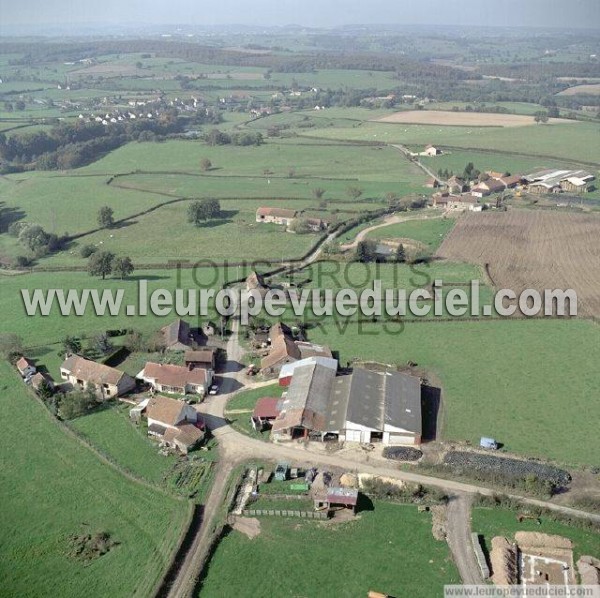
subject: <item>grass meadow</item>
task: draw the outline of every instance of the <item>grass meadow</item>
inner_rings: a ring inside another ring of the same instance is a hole
[[[267,583],[269,595],[353,598],[365,597],[370,589],[396,596],[427,598],[441,594],[444,584],[459,583],[459,576],[446,543],[435,540],[432,535],[430,513],[418,513],[416,506],[378,502],[374,503],[372,510],[363,510],[354,521],[335,524],[271,517],[260,518],[261,534],[251,540],[239,532],[231,531],[221,540],[209,564],[199,595],[209,598],[235,594],[241,598],[264,595]],[[265,578],[265,562],[271,572],[286,572]]]
[[[312,216],[319,215],[339,222],[360,212],[382,208],[384,195],[390,191],[402,195],[420,192],[425,175],[392,148],[377,148],[338,144],[334,150],[326,144],[267,143],[258,147],[243,148],[228,146],[210,147],[202,142],[177,140],[161,143],[130,143],[86,167],[62,173],[50,172],[18,173],[4,178],[0,187],[4,206],[11,210],[10,221],[24,221],[41,225],[49,232],[74,235],[97,229],[97,212],[104,204],[114,209],[114,220],[130,219],[111,228],[89,234],[72,243],[68,249],[42,259],[49,265],[85,265],[79,254],[81,246],[89,244],[131,257],[135,263],[158,263],[171,259],[207,257],[214,259],[275,259],[300,257],[318,240],[318,235],[290,235],[281,227],[273,225],[255,226],[255,210],[262,205],[296,208]],[[147,214],[139,214],[157,205],[178,198],[191,199],[201,197],[221,198],[225,218],[196,227],[187,222],[187,200],[163,206]],[[26,254],[26,249],[6,233],[0,235],[0,255],[5,258]],[[213,162],[213,170],[201,173],[200,162],[205,156]],[[364,192],[361,198],[351,199],[348,187],[358,187]],[[324,206],[312,194],[317,187],[324,189]]]
[[[149,595],[167,564],[188,516],[187,503],[133,482],[105,463],[62,430],[46,410],[30,394],[14,370],[6,363],[0,363],[3,399],[0,404],[0,413],[18,434],[4,434],[0,440],[2,499],[0,550],[3,556],[0,565],[3,594],[15,596],[45,596],[52,587],[52,593],[63,597],[102,596],[128,597]],[[118,544],[105,555],[85,564],[69,556],[71,535],[107,531]]]
[[[599,166],[600,162],[596,156],[600,155],[600,139],[597,133],[597,127],[582,123],[572,123],[506,128],[392,124],[369,122],[357,127],[313,129],[304,135],[325,139],[394,143],[412,146],[423,146],[429,143],[448,147],[464,149],[503,152],[510,154],[524,154],[528,160],[531,156],[560,160],[591,162]]]
[[[451,218],[438,218],[433,219],[409,221],[390,225],[374,230],[367,234],[367,238],[372,239],[408,239],[416,241],[424,246],[429,253],[434,253],[445,237],[452,229],[456,221]]]
[[[145,425],[137,426],[130,421],[128,415],[130,405],[112,405],[106,408],[73,420],[70,425],[87,440],[113,459],[124,469],[155,484],[161,484],[165,475],[174,463],[175,459],[173,455],[166,456],[158,454],[158,444],[149,439],[146,433]]]
[[[121,315],[96,317],[90,304],[84,315],[64,317],[59,314],[58,308],[52,310],[48,316],[28,316],[22,300],[21,289],[41,289],[45,291],[52,288],[81,290],[86,289],[124,289],[123,305],[138,303],[140,279],[147,280],[149,294],[159,288],[173,291],[177,288],[198,290],[204,288],[219,289],[225,280],[235,280],[246,275],[244,267],[199,268],[195,269],[149,270],[127,280],[108,278],[104,281],[81,272],[48,273],[42,272],[11,276],[0,276],[0,290],[2,294],[4,319],[3,332],[11,332],[21,336],[26,347],[32,349],[32,358],[44,359],[61,349],[58,345],[49,349],[50,343],[59,343],[66,335],[91,336],[108,329],[133,328],[142,332],[152,332],[172,321],[176,315],[162,316],[149,315],[144,317],[127,316],[123,308]],[[186,318],[189,322],[196,326],[208,320],[215,320],[216,313],[209,303],[206,317]],[[58,364],[60,357],[53,362]]]
[[[551,459],[569,465],[593,465],[600,450],[600,436],[596,433],[597,421],[589,415],[599,409],[595,355],[598,341],[596,325],[587,321],[536,319],[531,320],[467,321],[443,321],[432,319],[406,322],[402,325],[361,324],[356,322],[324,322],[308,332],[309,339],[338,349],[341,363],[357,358],[404,365],[409,360],[415,362],[441,384],[443,395],[441,422],[442,438],[448,440],[468,440],[477,445],[480,436],[492,436],[505,445],[506,450],[525,455]],[[569,355],[568,370],[564,355]]]

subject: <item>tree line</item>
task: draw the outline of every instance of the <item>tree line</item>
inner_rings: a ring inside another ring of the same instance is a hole
[[[171,110],[154,119],[138,119],[104,125],[96,122],[86,122],[79,120],[72,122],[63,122],[55,126],[49,131],[39,131],[17,135],[0,134],[0,172],[12,172],[35,169],[43,170],[66,169],[74,168],[90,163],[106,153],[132,141],[148,141],[182,133],[186,125],[200,121],[208,117],[200,113],[192,119],[178,116],[177,110]]]

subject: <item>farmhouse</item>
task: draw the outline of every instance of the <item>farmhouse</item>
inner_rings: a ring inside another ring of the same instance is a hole
[[[32,361],[22,356],[17,361],[15,365],[20,374],[23,378],[27,378],[31,376],[37,372],[36,367]]]
[[[189,348],[194,343],[189,324],[179,318],[172,323],[160,329],[163,340],[166,349],[172,351],[183,351]]]
[[[136,386],[135,381],[131,376],[119,370],[84,358],[76,355],[70,355],[60,366],[61,379],[69,382],[75,387],[83,389],[88,388],[93,388],[97,397],[103,400],[120,396],[133,390]]]
[[[453,195],[450,196],[447,206],[449,210],[462,211],[482,211],[482,206],[478,202],[478,198],[474,193],[469,194]]]
[[[447,192],[436,192],[432,196],[433,207],[439,207],[446,208],[450,200],[450,194]]]
[[[467,185],[463,179],[454,175],[447,180],[446,183],[447,188],[450,193],[461,193],[467,189]]]
[[[261,370],[266,374],[278,374],[283,365],[295,362],[299,360],[318,356],[331,358],[331,351],[328,347],[303,341],[295,341],[292,335],[291,329],[283,323],[277,323],[271,327],[269,334],[270,348],[269,352],[261,361]]]
[[[436,147],[432,145],[427,145],[424,151],[419,155],[423,156],[434,157],[442,154],[443,153],[441,149]]]
[[[142,380],[151,385],[155,391],[171,394],[197,394],[201,396],[205,395],[212,381],[213,373],[211,369],[199,368],[190,368],[176,365],[147,362],[144,368],[137,376],[138,379]]]
[[[488,173],[492,179],[498,180],[504,185],[506,189],[511,189],[516,187],[522,183],[523,179],[523,175],[504,175],[496,176],[497,172],[492,174]]]
[[[292,338],[287,335],[281,335],[275,337],[271,336],[271,344],[269,352],[266,356],[261,359],[261,370],[267,373],[274,374],[278,372],[283,365],[297,360],[301,358],[300,351]]]
[[[395,372],[378,373],[356,367],[350,375],[337,376],[334,370],[317,363],[312,363],[295,368],[287,393],[277,407],[281,410],[273,422],[271,434],[274,440],[290,440],[300,438],[310,438],[324,440],[337,438],[341,441],[353,442],[416,445],[420,444],[422,427],[421,414],[421,387],[419,378]]]
[[[319,232],[327,228],[328,228],[328,222],[322,219],[318,218],[305,218],[304,221],[309,229],[313,232]]]
[[[468,194],[459,194],[437,193],[432,196],[432,198],[434,207],[439,207],[455,211],[481,211],[482,206],[478,204],[478,198],[474,193]]]
[[[162,444],[178,449],[185,454],[201,441],[204,437],[203,423],[198,419],[198,415],[195,409],[183,401],[160,396],[149,399],[145,409],[148,422],[148,435],[158,438]]]
[[[477,197],[482,197],[487,196],[493,193],[498,193],[503,191],[506,189],[506,185],[500,180],[490,178],[487,180],[479,183],[472,187],[471,193]]]
[[[209,347],[197,350],[187,350],[184,355],[184,360],[185,364],[188,369],[202,368],[214,370],[216,359],[216,349]]]
[[[440,185],[439,181],[436,178],[432,177],[430,178],[429,178],[425,184],[425,187],[434,189],[439,187]]]
[[[291,209],[271,207],[259,207],[256,213],[256,223],[273,223],[286,226],[286,227],[290,225],[292,221],[296,218],[297,212]]]

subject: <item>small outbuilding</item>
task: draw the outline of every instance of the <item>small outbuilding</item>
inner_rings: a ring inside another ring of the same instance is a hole
[[[326,490],[326,493],[316,495],[314,499],[314,508],[317,510],[344,508],[356,513],[356,509],[358,500],[358,490],[350,488],[336,487],[331,487]]]
[[[37,369],[33,362],[25,357],[21,356],[15,364],[20,374],[23,378],[27,378],[31,376],[36,373]]]
[[[252,413],[251,420],[252,425],[255,430],[261,432],[271,428],[273,422],[280,412],[278,405],[281,399],[274,397],[263,397],[258,400]]]

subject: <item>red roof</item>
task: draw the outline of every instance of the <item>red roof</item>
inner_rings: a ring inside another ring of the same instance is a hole
[[[277,405],[280,400],[279,398],[271,397],[263,397],[258,400],[256,404],[253,412],[252,417],[264,419],[272,418],[276,418],[278,416],[279,412]]]
[[[358,499],[358,491],[354,489],[337,487],[328,488],[327,495],[327,499],[330,504],[342,504],[348,506],[356,506]]]

